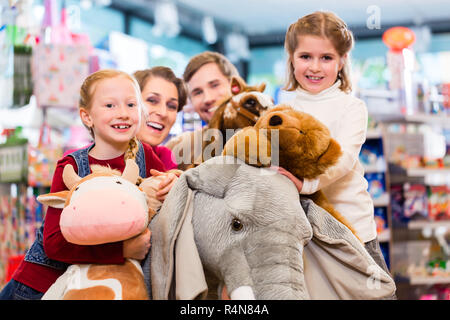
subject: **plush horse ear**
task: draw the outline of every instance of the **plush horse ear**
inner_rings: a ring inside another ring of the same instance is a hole
[[[257,91],[261,92],[265,92],[264,91],[266,87],[266,84],[264,83],[260,84],[257,88]]]
[[[68,195],[70,190],[67,190],[63,191],[40,195],[37,197],[37,201],[41,203],[50,207],[56,208],[63,209]]]
[[[231,80],[231,91],[232,95],[236,95],[242,92],[245,88],[247,86],[245,82],[241,77],[237,76],[233,76]]]
[[[335,140],[331,138],[327,150],[319,157],[317,165],[322,167],[327,168],[333,165],[337,162],[339,158],[342,154],[342,151],[340,146]]]

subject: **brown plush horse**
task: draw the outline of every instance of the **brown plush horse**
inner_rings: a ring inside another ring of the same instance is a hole
[[[265,87],[264,83],[257,86],[249,86],[241,77],[233,77],[230,84],[231,96],[226,98],[217,106],[212,118],[207,126],[200,130],[183,134],[169,141],[166,146],[172,150],[178,163],[178,169],[185,170],[192,168],[209,159],[217,155],[220,155],[227,140],[239,129],[249,126],[253,126],[262,114],[273,106],[273,99],[268,95],[263,93]]]

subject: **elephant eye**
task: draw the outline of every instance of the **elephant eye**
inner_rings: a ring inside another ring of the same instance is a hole
[[[300,130],[299,129],[300,134],[304,135],[306,133],[304,131]]]
[[[239,231],[243,228],[243,224],[242,223],[239,219],[235,218],[232,221],[231,226],[234,231]]]
[[[76,187],[74,191],[77,191],[79,188],[80,187]]]

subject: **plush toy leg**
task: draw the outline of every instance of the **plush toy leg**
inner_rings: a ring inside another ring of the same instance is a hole
[[[115,298],[115,294],[112,289],[105,286],[95,286],[97,287],[92,287],[84,289],[76,290],[71,290],[64,296],[64,300],[112,300]]]

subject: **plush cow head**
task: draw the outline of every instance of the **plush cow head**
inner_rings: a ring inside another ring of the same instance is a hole
[[[138,234],[147,228],[150,217],[156,212],[148,206],[148,197],[136,184],[139,177],[139,169],[134,160],[130,159],[126,163],[125,169],[122,174],[109,168],[98,166],[91,166],[93,173],[83,178],[78,176],[71,165],[66,165],[63,172],[63,180],[69,190],[39,196],[37,201],[55,208],[63,208],[60,221],[61,232],[68,242],[83,245],[94,245],[125,240]]]

